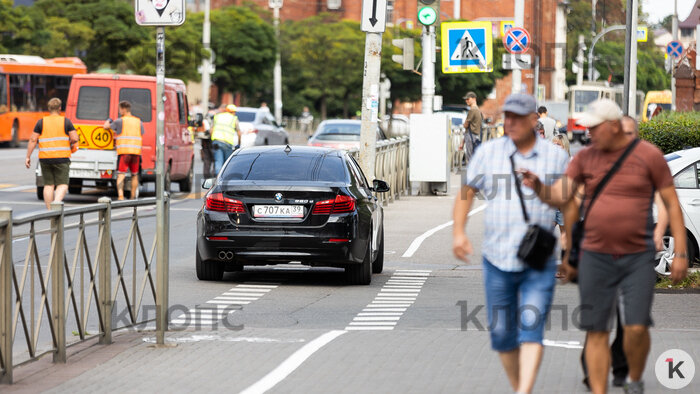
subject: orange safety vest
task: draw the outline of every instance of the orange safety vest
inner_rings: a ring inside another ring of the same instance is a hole
[[[42,118],[42,133],[38,140],[39,152],[39,159],[71,158],[71,150],[69,138],[65,133],[65,117],[58,115],[50,115]]]
[[[132,116],[122,116],[122,131],[115,139],[116,149],[118,155],[130,154],[137,155],[141,155],[142,146],[141,125],[141,121],[139,118]]]

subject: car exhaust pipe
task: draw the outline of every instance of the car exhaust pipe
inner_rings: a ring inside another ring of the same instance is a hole
[[[220,251],[218,254],[219,259],[222,260],[232,260],[234,255],[233,252],[229,251]]]

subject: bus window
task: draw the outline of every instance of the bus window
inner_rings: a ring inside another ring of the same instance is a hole
[[[10,84],[11,110],[14,112],[18,112],[33,111],[37,109],[31,95],[31,84],[27,75],[21,74],[10,75]]]
[[[574,112],[585,112],[587,106],[591,103],[599,98],[599,91],[581,90],[576,90],[574,93]]]
[[[110,88],[106,87],[84,86],[80,88],[78,95],[78,102],[76,116],[78,119],[101,120],[109,118]]]
[[[133,115],[141,119],[142,122],[149,122],[152,120],[151,93],[149,89],[133,88],[121,88],[119,95],[119,101],[129,101],[132,106],[131,111]]]
[[[4,74],[0,74],[0,114],[8,112],[9,109],[7,103],[7,76]]]

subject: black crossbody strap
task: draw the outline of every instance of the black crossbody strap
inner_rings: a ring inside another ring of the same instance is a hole
[[[623,153],[617,160],[596,187],[589,203],[587,207],[583,216],[584,222],[590,210],[592,205],[605,186],[612,177],[619,169],[626,158],[640,141],[639,139],[635,139],[626,149]],[[585,200],[584,196],[584,200],[581,205],[580,210],[583,210]]]
[[[518,195],[520,202],[524,219],[526,223],[529,223],[529,217],[527,213],[523,198],[522,193],[520,186],[520,180],[515,172],[515,166],[513,157],[517,151],[509,157],[511,164],[511,171],[515,181],[516,187],[516,191]]]

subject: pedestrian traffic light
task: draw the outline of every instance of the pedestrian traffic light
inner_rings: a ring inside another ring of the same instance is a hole
[[[430,26],[435,24],[438,22],[440,14],[440,0],[418,0],[418,7],[417,18],[420,23],[426,26]]]
[[[403,70],[413,70],[414,66],[414,45],[413,38],[405,38],[401,39],[393,39],[392,44],[402,50],[402,54],[398,55],[392,55],[392,60],[402,65]]]

